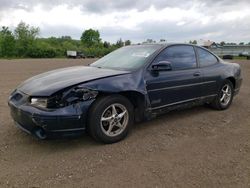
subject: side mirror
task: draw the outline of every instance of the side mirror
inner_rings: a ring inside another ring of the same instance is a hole
[[[171,62],[167,61],[161,61],[157,63],[152,65],[152,67],[151,65],[152,71],[167,71],[172,70]]]

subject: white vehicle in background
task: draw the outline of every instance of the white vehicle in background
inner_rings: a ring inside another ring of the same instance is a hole
[[[73,51],[68,50],[66,53],[67,57],[70,58],[85,58],[85,54],[84,56],[83,52]]]
[[[249,57],[250,55],[250,53],[246,51],[244,51],[240,53],[239,56],[245,57]]]
[[[239,56],[240,57],[246,57],[249,61],[250,59],[250,53],[246,51],[244,51],[240,53]]]

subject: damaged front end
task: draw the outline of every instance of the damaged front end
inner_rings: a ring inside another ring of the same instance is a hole
[[[14,120],[18,126],[25,131],[34,135],[41,139],[45,139],[46,137],[58,134],[67,136],[68,135],[73,135],[84,132],[86,127],[88,110],[90,106],[98,95],[98,91],[93,90],[77,86],[57,93],[49,97],[29,96],[21,91],[17,90],[12,93],[9,100],[9,104],[11,111],[11,115]]]
[[[78,86],[77,86],[63,93],[61,97],[60,96],[58,97],[57,95],[56,100],[57,98],[56,103],[57,105],[62,106],[60,105],[66,106],[79,102],[84,101],[91,100],[96,98],[98,94],[98,91],[87,88],[82,87]]]
[[[63,92],[60,92],[51,96],[52,97],[45,98],[47,97],[30,97],[30,104],[33,106],[47,110],[51,109],[62,108],[76,103],[85,101],[93,99],[95,99],[98,94],[98,91],[92,90],[90,89],[77,86]]]

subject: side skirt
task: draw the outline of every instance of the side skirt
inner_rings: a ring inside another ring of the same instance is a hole
[[[195,106],[199,106],[204,104],[212,102],[217,95],[218,94],[214,94],[214,95],[205,96],[197,98],[190,99],[188,100],[178,102],[165,105],[157,107],[151,108],[150,108],[147,110],[145,119],[149,119],[147,120],[154,118],[158,116],[166,113],[170,111],[177,110],[181,110],[190,108]]]

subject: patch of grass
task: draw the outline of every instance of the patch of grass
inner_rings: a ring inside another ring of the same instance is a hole
[[[237,60],[247,60],[247,57],[238,56],[234,56],[234,58],[232,59]]]

